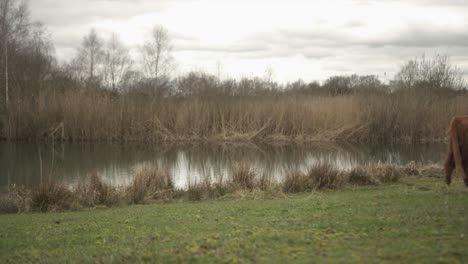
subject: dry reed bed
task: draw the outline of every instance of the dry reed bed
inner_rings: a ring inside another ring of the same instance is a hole
[[[390,142],[403,141],[408,142],[440,140],[444,138],[447,125],[453,115],[468,114],[468,96],[440,96],[427,93],[404,93],[375,95],[321,96],[289,95],[243,96],[213,96],[178,98],[179,97],[157,98],[132,95],[114,95],[95,92],[69,91],[61,93],[44,93],[31,99],[14,102],[9,111],[9,121],[0,126],[0,137],[16,140],[26,140],[45,139],[58,124],[64,123],[65,140],[74,141],[128,141],[213,140],[291,140],[300,141],[315,140],[334,141],[338,140]]]
[[[166,171],[151,167],[144,168],[134,176],[133,180],[127,187],[113,187],[104,183],[96,174],[92,174],[78,184],[76,188],[71,188],[59,182],[46,181],[34,188],[12,185],[0,193],[0,213],[14,213],[55,211],[84,208],[82,207],[115,206],[133,204],[144,204],[181,199],[194,201],[211,199],[256,198],[284,197],[285,194],[328,189],[339,189],[346,185],[375,185],[390,182],[395,182],[404,176],[423,176],[442,177],[442,169],[436,165],[424,166],[413,163],[403,166],[397,166],[388,164],[374,163],[354,168],[350,170],[340,170],[327,163],[319,163],[310,167],[306,172],[292,171],[288,173],[281,182],[274,181],[270,177],[256,173],[247,163],[236,163],[232,169],[232,177],[226,181],[215,182],[205,179],[191,184],[185,189],[177,189],[170,174]]]

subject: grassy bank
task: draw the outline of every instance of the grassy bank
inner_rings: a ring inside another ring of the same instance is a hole
[[[74,142],[81,141],[109,141],[116,142],[145,141],[149,142],[206,140],[227,141],[319,141],[406,142],[437,141],[445,138],[447,126],[454,115],[468,114],[468,97],[464,95],[440,95],[429,92],[405,91],[389,94],[322,96],[296,94],[268,94],[260,96],[233,96],[213,95],[181,97],[153,97],[130,94],[118,94],[101,91],[67,90],[63,92],[42,92],[38,96],[13,102],[8,112],[0,117],[0,137],[12,140],[46,140],[52,138]]]
[[[185,189],[176,188],[172,176],[167,172],[154,167],[146,167],[136,173],[128,186],[112,186],[105,183],[95,174],[90,175],[75,186],[68,186],[62,183],[48,179],[43,181],[37,186],[23,186],[11,185],[0,191],[0,213],[15,213],[77,210],[82,208],[103,206],[108,207],[135,204],[145,204],[184,200],[195,201],[249,196],[264,197],[283,197],[287,194],[321,190],[340,189],[348,185],[377,185],[392,182],[397,182],[401,177],[410,176],[435,176],[440,177],[442,173],[441,168],[434,166],[424,166],[411,163],[405,166],[398,166],[390,164],[373,163],[348,170],[341,170],[328,163],[318,163],[309,167],[305,172],[292,170],[286,173],[279,182],[266,175],[257,173],[248,163],[235,163],[229,178],[214,182],[209,178],[203,178],[196,182],[190,182]]]
[[[341,191],[319,192],[287,196],[287,199],[244,199],[232,201],[209,201],[190,203],[173,203],[109,209],[90,209],[78,212],[14,215],[0,215],[0,262],[45,262],[49,263],[80,262],[200,262],[346,262],[373,263],[377,262],[402,263],[463,263],[468,261],[466,242],[468,235],[467,213],[468,205],[468,193],[459,179],[448,189],[440,179],[424,178],[405,178],[399,183],[368,187],[348,187]]]

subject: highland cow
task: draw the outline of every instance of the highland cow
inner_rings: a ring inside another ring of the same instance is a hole
[[[447,158],[445,163],[446,181],[448,185],[451,183],[451,176],[454,169],[456,169],[456,172],[464,178],[465,186],[468,186],[468,120],[468,116],[458,116],[453,118],[450,124],[448,132],[449,136],[449,149]]]

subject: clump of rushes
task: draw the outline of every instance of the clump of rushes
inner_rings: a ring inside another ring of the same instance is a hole
[[[18,213],[29,212],[31,208],[30,209],[31,203],[31,190],[30,190],[23,186],[18,186],[13,184],[7,187],[4,191],[0,193],[0,213]]]
[[[33,189],[31,193],[31,209],[34,211],[39,211],[43,212],[50,211],[59,211],[63,210],[70,209],[73,202],[73,194],[71,190],[67,188],[64,184],[60,182],[56,182],[52,180],[46,180]]]
[[[342,186],[346,183],[346,178],[344,173],[333,166],[329,163],[325,162],[319,162],[314,165],[308,169],[307,174],[306,174],[309,180],[310,189],[334,189],[338,188]]]
[[[127,193],[130,203],[134,204],[141,203],[145,203],[155,199],[162,195],[167,196],[171,196],[175,189],[173,180],[171,175],[166,171],[160,169],[156,167],[151,167],[147,166],[149,167],[145,167],[135,175],[133,180],[130,185],[127,189]]]
[[[313,190],[330,189],[334,189],[338,188],[342,186],[346,183],[347,178],[345,173],[337,169],[332,165],[326,162],[318,162],[310,167],[306,173],[298,171],[294,171],[287,174],[283,183],[283,191],[287,193],[294,193],[308,191]]]
[[[380,163],[376,163],[368,166],[368,173],[374,177],[375,177],[378,183],[380,183],[397,182],[402,176],[403,175],[401,170],[396,165]]]
[[[367,168],[362,166],[358,166],[353,168],[348,171],[348,182],[352,184],[361,185],[373,185],[378,184],[378,183],[375,177],[374,177],[368,172]]]
[[[233,165],[232,172],[232,185],[233,183],[235,189],[243,189],[252,190],[257,187],[257,176],[255,172],[251,166],[245,162],[238,162]]]
[[[384,183],[393,182],[397,182],[403,175],[410,176],[419,174],[418,170],[412,165],[405,167],[401,167],[391,164],[379,163],[371,163],[364,166],[359,166],[352,169],[347,173],[349,183],[360,185],[374,185]]]
[[[75,195],[80,205],[87,207],[90,207],[98,205],[103,205],[110,206],[119,204],[121,201],[121,193],[116,188],[104,183],[98,176],[95,172],[90,175],[83,181],[81,181],[75,191]]]
[[[257,188],[263,191],[271,191],[273,190],[276,184],[273,182],[271,177],[266,174],[262,174],[258,179],[257,184]]]
[[[206,177],[201,180],[195,183],[189,183],[186,193],[186,195],[189,200],[196,201],[211,199],[216,199],[224,196],[229,193],[232,186],[224,182],[211,182],[210,178]]]
[[[445,177],[443,168],[440,165],[436,164],[429,164],[427,165],[426,165],[419,167],[419,176],[424,177],[439,177],[437,178]]]
[[[307,191],[309,187],[308,177],[303,172],[297,171],[292,171],[288,173],[287,173],[282,184],[282,188],[283,192],[288,193],[295,193]]]
[[[418,167],[423,167],[418,165],[416,162],[412,161],[411,162],[402,167],[402,173],[405,175],[412,176],[416,176],[420,175],[420,171],[419,171]]]

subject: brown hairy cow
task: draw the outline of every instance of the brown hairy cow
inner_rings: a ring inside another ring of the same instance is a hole
[[[468,186],[468,116],[458,116],[453,118],[450,124],[448,132],[449,136],[449,150],[447,158],[445,163],[446,181],[447,185],[451,183],[451,177],[452,173],[455,168],[459,175],[464,177],[465,186]]]

